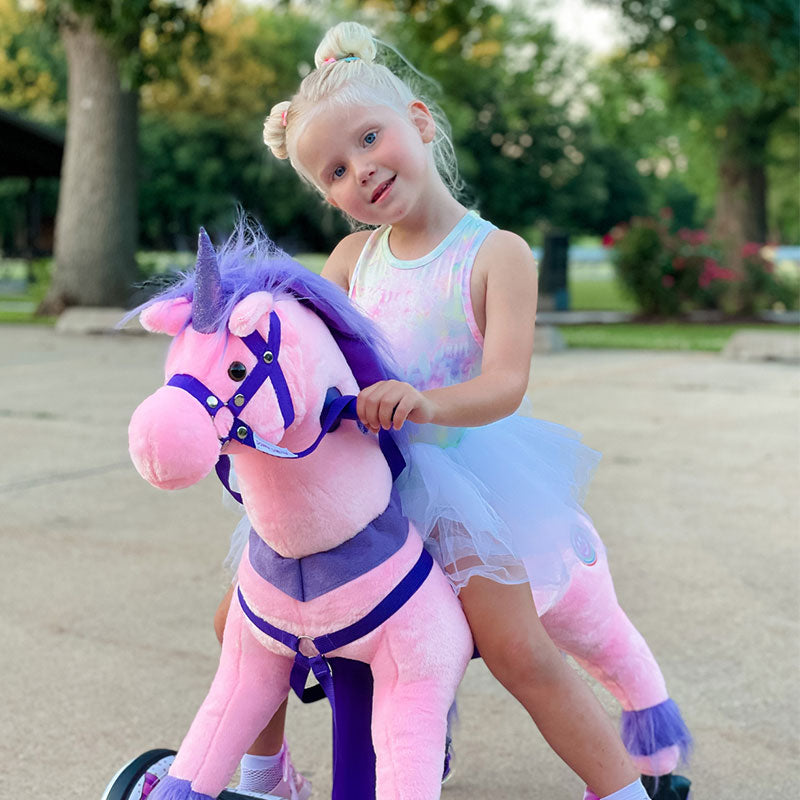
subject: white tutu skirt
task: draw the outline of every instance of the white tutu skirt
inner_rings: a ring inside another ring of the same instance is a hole
[[[449,577],[456,593],[475,575],[506,584],[530,582],[540,615],[560,599],[568,584],[570,567],[588,553],[590,560],[602,546],[581,504],[601,454],[580,443],[580,434],[554,423],[516,414],[483,427],[458,429],[408,424],[410,442],[405,454],[408,465],[396,482],[405,512],[425,540],[425,545]],[[225,565],[235,573],[249,535],[251,522],[244,515],[234,531]],[[226,504],[241,510],[241,506],[226,497]]]
[[[409,465],[397,481],[404,511],[424,537],[428,549],[445,571],[457,592],[474,576],[479,575],[507,585],[530,581],[540,615],[559,599],[569,583],[569,569],[587,546],[590,553],[602,547],[581,504],[601,454],[581,444],[580,434],[556,424],[516,414],[486,426],[456,430],[411,426],[411,441],[408,452]],[[454,441],[448,446],[428,442],[435,439],[437,429]]]

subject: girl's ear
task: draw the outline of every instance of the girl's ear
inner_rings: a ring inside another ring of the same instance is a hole
[[[436,129],[436,125],[431,113],[427,106],[422,101],[416,100],[409,104],[408,109],[409,117],[411,122],[418,130],[424,143],[429,143],[433,141]]]
[[[187,298],[177,298],[177,299],[158,301],[149,306],[142,311],[139,318],[141,324],[147,331],[167,334],[174,337],[184,328],[191,315],[191,301]]]
[[[254,331],[260,319],[271,311],[274,305],[273,295],[266,291],[254,292],[246,297],[235,306],[230,316],[228,327],[232,334],[239,337],[247,336]]]
[[[339,205],[330,197],[326,195],[325,198],[326,202],[335,208],[339,209]]]

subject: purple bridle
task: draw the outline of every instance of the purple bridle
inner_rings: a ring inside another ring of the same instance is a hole
[[[286,430],[295,419],[294,409],[287,383],[278,359],[281,333],[279,316],[273,310],[270,314],[269,334],[266,342],[258,330],[240,339],[256,357],[256,365],[246,377],[236,392],[227,400],[223,400],[194,376],[183,373],[174,375],[166,384],[186,390],[205,407],[212,419],[221,408],[228,408],[234,418],[227,434],[220,438],[221,445],[232,439],[257,449],[256,435],[248,424],[238,416],[267,380],[271,380]]]
[[[355,407],[357,398],[353,395],[342,395],[334,390],[334,397],[326,401],[320,420],[321,430],[314,442],[302,451],[296,452],[263,439],[239,415],[268,379],[272,384],[283,420],[284,430],[288,429],[296,417],[287,382],[279,361],[281,334],[280,321],[276,311],[271,311],[267,341],[257,330],[240,339],[256,357],[256,364],[235,393],[225,401],[197,378],[187,373],[177,373],[168,380],[166,385],[182,389],[196,399],[213,419],[221,408],[228,408],[232,415],[231,425],[227,433],[219,438],[221,446],[230,441],[235,441],[264,453],[283,458],[299,458],[307,456],[316,450],[325,435],[335,429],[341,419],[357,419]],[[379,443],[395,480],[406,464],[403,457],[388,431],[380,430]],[[230,457],[221,454],[215,467],[222,484],[238,502],[242,502],[241,494],[230,487]]]

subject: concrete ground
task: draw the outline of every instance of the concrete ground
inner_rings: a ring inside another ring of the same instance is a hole
[[[41,327],[0,326],[2,461],[0,465],[0,556],[3,566],[0,627],[0,798],[96,799],[121,764],[147,748],[178,745],[208,687],[219,653],[210,620],[227,582],[220,566],[236,517],[220,504],[221,491],[213,477],[181,493],[158,492],[140,479],[127,458],[127,422],[136,404],[160,384],[165,339],[140,336],[66,336]],[[697,800],[764,800],[797,794],[800,638],[799,370],[786,364],[732,362],[715,355],[610,351],[569,351],[534,359],[532,393],[536,414],[581,429],[587,442],[605,454],[586,504],[607,544],[621,602],[653,648],[697,741],[691,775]],[[457,774],[443,795],[448,800],[495,798],[580,799],[581,782],[551,753],[527,717],[478,662],[472,664],[462,685]],[[317,799],[329,796],[329,710],[321,703],[307,707],[291,703],[288,730],[296,765],[315,781]],[[614,703],[601,692],[602,700],[615,715]]]

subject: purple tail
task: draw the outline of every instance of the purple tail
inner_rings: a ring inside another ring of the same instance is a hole
[[[679,748],[681,761],[687,762],[693,744],[691,735],[675,702],[671,698],[659,704],[639,711],[622,711],[621,732],[623,741],[628,752],[635,756],[648,756],[666,747],[675,746]]]

